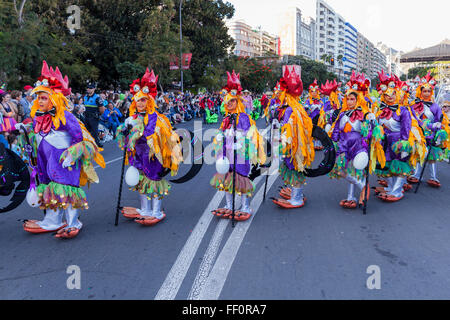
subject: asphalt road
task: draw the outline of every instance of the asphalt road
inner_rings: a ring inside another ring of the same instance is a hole
[[[114,224],[121,166],[121,152],[113,142],[105,145],[104,157],[107,163],[106,170],[98,169],[100,183],[87,190],[90,209],[82,214],[83,230],[77,238],[67,241],[55,239],[51,234],[31,235],[22,230],[20,219],[42,219],[42,212],[24,203],[15,211],[0,215],[0,299],[218,299],[222,300],[261,299],[278,300],[301,299],[450,299],[450,280],[448,273],[450,262],[450,213],[448,209],[450,178],[449,166],[445,163],[439,165],[439,175],[443,187],[437,191],[423,184],[418,194],[408,192],[402,202],[386,204],[373,197],[369,201],[368,215],[363,216],[361,210],[347,211],[337,205],[347,194],[347,183],[322,177],[309,180],[305,190],[308,202],[304,208],[292,211],[283,211],[268,200],[261,202],[265,178],[259,179],[252,205],[256,212],[252,220],[231,227],[231,222],[215,218],[208,212],[224,201],[223,196],[208,185],[215,170],[214,166],[204,166],[196,178],[183,185],[173,185],[171,193],[162,203],[168,218],[154,227],[146,228],[121,217],[118,228]],[[81,289],[69,290],[67,268],[73,265],[79,266]],[[369,266],[379,266],[381,289],[369,290],[366,284],[372,274],[366,273]],[[138,196],[124,187],[122,203],[127,206],[139,206]],[[269,178],[268,197],[275,196],[282,181],[276,175]],[[180,127],[190,127],[193,123],[186,123]],[[264,127],[264,122],[258,121],[259,127]]]

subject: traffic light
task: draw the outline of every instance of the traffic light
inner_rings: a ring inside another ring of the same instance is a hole
[[[335,59],[333,58],[331,58],[330,62],[332,63],[330,64],[334,66],[335,64]]]

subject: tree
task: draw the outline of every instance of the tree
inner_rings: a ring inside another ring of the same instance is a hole
[[[227,57],[228,49],[234,47],[234,41],[228,34],[228,30],[225,24],[225,19],[230,19],[234,14],[234,8],[231,3],[220,0],[212,0],[210,1],[198,0],[183,1],[182,16],[182,22],[183,38],[186,37],[193,43],[192,50],[192,57],[190,71],[192,78],[191,85],[205,86],[209,82],[208,77],[216,73],[207,66],[216,66],[217,63]],[[179,11],[177,13],[171,21],[175,24],[179,24],[178,17]],[[179,10],[179,4],[179,0],[175,0],[175,9]]]
[[[430,70],[430,69],[426,67],[418,66],[419,67],[415,67],[408,70],[408,77],[409,79],[413,79],[417,76],[419,76],[421,78],[425,76],[428,72],[429,71],[431,71],[433,76],[436,76],[436,72],[435,74],[434,70]]]

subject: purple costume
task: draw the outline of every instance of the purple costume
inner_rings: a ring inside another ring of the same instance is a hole
[[[129,158],[130,165],[134,166],[139,170],[143,172],[148,179],[155,181],[161,181],[160,173],[164,170],[162,165],[155,157],[149,158],[150,147],[147,144],[147,137],[148,137],[154,134],[157,120],[157,116],[156,112],[153,113],[148,115],[148,123],[145,127],[142,136],[136,141],[135,148],[135,154]]]
[[[53,124],[50,132],[46,134],[42,131],[35,135],[37,146],[37,166],[39,181],[43,184],[48,184],[51,182],[78,187],[80,186],[80,180],[81,166],[77,162],[70,170],[67,168],[63,168],[60,162],[61,156],[66,149],[74,145],[83,141],[83,133],[76,117],[68,111],[64,111],[66,124],[61,123],[57,130]],[[33,127],[36,127],[36,118],[33,122]]]

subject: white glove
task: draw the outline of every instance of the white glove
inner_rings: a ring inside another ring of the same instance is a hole
[[[130,125],[132,125],[133,118],[130,117],[126,119],[124,125],[125,123],[125,128],[126,128]]]
[[[63,169],[64,168],[66,168],[70,167],[73,160],[70,154],[68,154],[62,164]]]
[[[441,123],[437,122],[438,123],[434,123],[432,126],[433,129],[441,129]]]
[[[406,158],[409,154],[406,152],[402,152],[401,155],[401,159],[402,159]]]
[[[367,120],[371,122],[376,121],[376,117],[375,114],[371,113],[370,112],[367,116]]]
[[[19,131],[22,131],[22,127],[24,129],[27,127],[22,123],[16,123],[15,125],[15,129]]]

